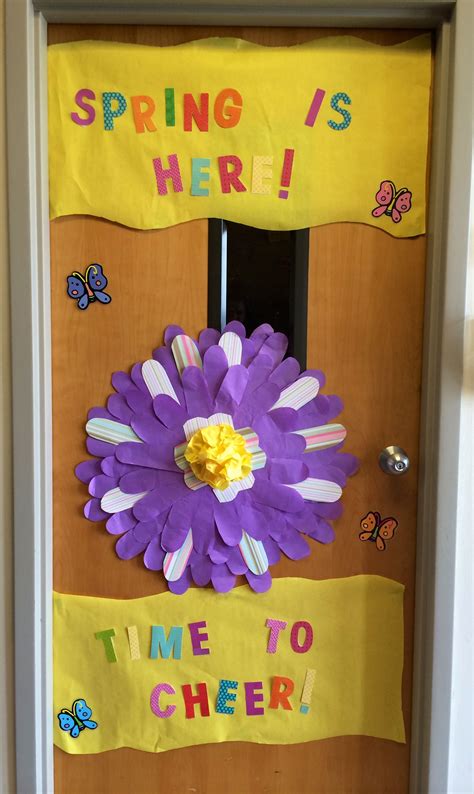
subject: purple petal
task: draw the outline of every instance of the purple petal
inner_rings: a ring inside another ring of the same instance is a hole
[[[112,455],[102,459],[101,465],[101,469],[103,473],[111,477],[118,479],[131,470],[131,466],[127,464],[120,463],[115,457],[116,456]]]
[[[258,354],[248,366],[249,380],[248,386],[244,398],[245,401],[249,396],[257,388],[264,383],[267,382],[272,371],[272,364],[271,359],[267,356]]]
[[[91,479],[101,473],[101,461],[96,459],[84,461],[77,465],[75,469],[75,474],[78,479],[82,482],[88,484]]]
[[[186,568],[181,578],[175,581],[169,581],[168,584],[169,590],[175,594],[180,595],[185,593],[188,589],[192,582],[191,575],[189,567]]]
[[[301,482],[308,477],[308,468],[302,461],[293,459],[272,459],[268,464],[265,470],[270,480],[274,482],[288,484],[293,484]]]
[[[125,424],[129,424],[133,414],[124,397],[119,394],[112,394],[107,401],[107,407],[109,411],[115,419]]]
[[[293,489],[284,485],[280,485],[263,480],[256,479],[251,492],[254,500],[261,503],[285,512],[297,513],[303,509],[304,501],[300,494]]]
[[[111,420],[115,419],[106,408],[100,407],[94,407],[89,410],[87,416],[88,420],[96,418],[105,418]]]
[[[136,526],[136,519],[134,518],[131,510],[126,510],[109,517],[106,523],[106,529],[111,534],[122,534],[132,529]]]
[[[213,346],[207,350],[204,356],[203,363],[203,369],[210,393],[212,399],[215,399],[228,368],[228,363],[226,355],[223,349],[218,346]]]
[[[138,521],[148,521],[154,519],[167,508],[169,508],[170,500],[163,494],[157,490],[154,490],[149,493],[133,506],[133,514]]]
[[[280,549],[277,542],[269,537],[263,540],[263,544],[266,552],[269,564],[272,565],[278,563],[281,557]]]
[[[139,363],[134,364],[131,370],[131,378],[136,387],[141,391],[148,401],[150,400],[150,396],[148,388],[144,380],[142,373],[142,362],[137,362]]]
[[[158,533],[158,529],[157,529],[159,525],[158,521],[156,519],[146,522],[138,522],[132,531],[134,537],[137,542],[144,543],[149,543]]]
[[[92,521],[100,521],[108,518],[109,514],[103,511],[100,506],[100,499],[96,498],[93,498],[87,502],[84,507],[84,513],[85,517]]]
[[[221,564],[227,561],[231,553],[232,549],[220,540],[220,538],[216,535],[215,539],[209,549],[209,556],[212,562],[216,564]]]
[[[272,363],[272,368],[275,368],[283,359],[288,346],[288,340],[286,336],[279,332],[270,335],[264,342],[258,353],[270,356]]]
[[[278,399],[280,394],[280,390],[276,384],[269,383],[265,383],[254,391],[237,410],[234,417],[234,423],[236,427],[252,426],[257,419],[270,410],[273,405]]]
[[[321,465],[313,461],[315,460],[310,460],[307,467],[309,472],[309,475],[317,479],[327,480],[335,482],[343,488],[346,484],[347,480],[346,476],[343,471],[335,466],[327,465]]]
[[[127,560],[136,556],[144,550],[147,544],[139,542],[133,535],[133,531],[129,531],[118,540],[115,546],[116,554],[123,560]]]
[[[243,529],[256,540],[261,540],[267,537],[269,529],[271,525],[271,512],[266,512],[264,505],[254,506],[247,504],[241,506],[239,509]]]
[[[310,532],[307,533],[310,537],[319,542],[325,544],[333,542],[335,538],[335,532],[333,527],[326,521],[320,520],[318,523],[317,527]]]
[[[192,525],[194,510],[196,506],[196,501],[193,497],[193,493],[185,498],[177,500],[171,507],[163,530],[162,541],[163,548],[167,551],[177,551],[183,544]],[[193,536],[195,531],[193,527]]]
[[[207,585],[210,582],[212,569],[212,564],[210,560],[207,556],[197,555],[197,553],[191,565],[191,569],[192,577],[196,585],[203,587]]]
[[[89,492],[91,495],[100,499],[110,490],[111,490],[117,486],[117,481],[116,479],[103,474],[97,476],[92,478],[89,484]]]
[[[180,377],[178,373],[172,352],[167,347],[162,347],[153,351],[153,358],[163,366],[170,380],[180,403],[183,404],[184,401],[183,396],[183,392]]]
[[[281,408],[278,408],[272,411],[271,418],[279,430],[283,432],[291,432],[297,428],[297,411],[289,407],[285,407]]]
[[[86,447],[89,454],[102,458],[114,454],[116,448],[115,445],[92,438],[87,437],[86,442]]]
[[[246,563],[243,558],[239,548],[235,546],[231,551],[229,557],[227,561],[227,565],[229,569],[233,574],[237,575],[241,575],[247,572],[248,568]]]
[[[161,546],[160,538],[159,536],[153,538],[148,545],[144,555],[144,563],[147,568],[154,571],[162,570],[165,553]]]
[[[264,323],[259,326],[251,333],[249,338],[252,340],[261,338],[265,339],[271,334],[275,332],[273,328],[269,323]]]
[[[246,337],[246,330],[244,325],[240,321],[234,320],[226,324],[225,329],[224,327],[224,332],[233,332],[237,334],[242,339]]]
[[[201,504],[195,515],[192,526],[193,536],[193,544],[194,548],[198,554],[204,555],[208,553],[210,548],[213,544],[216,537],[216,533],[213,512],[210,504],[201,501]]]
[[[112,374],[111,381],[113,386],[116,391],[120,393],[124,393],[131,388],[133,382],[128,374],[122,371],[117,371]]]
[[[302,535],[298,531],[294,530],[289,526],[286,534],[285,532],[285,536],[278,541],[280,548],[290,559],[296,560],[304,558],[310,554],[310,547]]]
[[[202,370],[194,366],[184,368],[182,375],[182,380],[188,417],[193,417],[197,416],[206,417],[210,416],[213,412],[213,402]]]
[[[164,340],[166,345],[170,345],[176,336],[183,334],[185,334],[185,332],[180,326],[171,324],[165,329],[164,336]]]
[[[234,365],[229,368],[222,382],[216,398],[216,410],[232,414],[240,403],[247,386],[249,377],[248,370],[242,365]]]
[[[159,476],[157,470],[146,468],[137,468],[121,477],[119,484],[121,491],[128,494],[136,494],[145,491],[150,491],[159,485]]]
[[[155,414],[166,427],[171,429],[182,428],[188,417],[188,415],[184,407],[180,405],[172,398],[168,395],[159,395],[153,399],[153,407]]]
[[[225,544],[229,546],[236,546],[240,541],[242,537],[242,526],[235,504],[231,503],[217,503],[214,509],[215,522],[220,536]]]
[[[256,420],[252,425],[259,437],[259,443],[270,458],[296,458],[303,454],[306,447],[306,443],[304,438],[296,434],[287,434],[280,432],[270,416],[263,416]]]
[[[229,570],[225,564],[213,565],[212,570],[211,579],[214,589],[219,592],[227,592],[231,590],[235,583],[235,576]]]
[[[116,447],[115,455],[120,462],[150,468],[163,470],[177,473],[179,471],[174,461],[173,452],[171,448],[167,449],[162,449],[146,443],[125,442]]]
[[[272,578],[270,572],[267,570],[264,574],[260,575],[255,575],[249,571],[245,574],[249,585],[255,592],[262,593],[267,591],[270,589],[272,582]]]
[[[127,402],[130,407],[135,414],[144,415],[152,415],[151,407],[152,405],[152,399],[148,392],[145,396],[145,394],[136,387],[131,389],[124,395]]]
[[[198,343],[198,348],[202,358],[208,348],[214,345],[217,345],[219,341],[221,336],[220,332],[215,329],[211,328],[206,328],[199,334]]]
[[[271,374],[269,378],[270,381],[277,384],[282,390],[299,378],[300,370],[299,362],[294,358],[291,357],[287,358],[278,365]]]

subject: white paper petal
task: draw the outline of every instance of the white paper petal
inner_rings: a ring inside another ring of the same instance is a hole
[[[306,442],[306,447],[305,452],[310,452],[315,450],[328,448],[336,445],[345,439],[347,432],[345,428],[340,424],[334,423],[303,429],[292,431],[296,434],[303,436]]]
[[[176,336],[173,340],[171,348],[179,374],[181,375],[184,369],[188,366],[194,366],[202,368],[202,362],[199,351],[193,339],[186,335],[182,334]]]
[[[229,366],[240,364],[242,357],[242,343],[240,337],[233,332],[226,332],[220,337],[219,346],[225,351]]]
[[[180,579],[185,569],[192,551],[193,545],[192,531],[190,528],[182,547],[174,552],[169,552],[165,555],[163,565],[163,571],[165,578],[169,581],[176,581]]]
[[[191,438],[197,430],[213,425],[225,424],[230,425],[233,429],[233,421],[230,415],[222,413],[217,413],[207,418],[201,417],[195,417],[186,421],[183,426],[183,428],[187,441]]]
[[[216,489],[212,489],[217,499],[222,503],[233,501],[240,491],[246,490],[252,487],[255,481],[255,480],[251,472],[248,476],[240,480],[233,482],[224,490]]]
[[[159,395],[165,395],[169,396],[179,403],[178,398],[167,373],[162,364],[153,359],[149,359],[142,364],[142,375],[149,392],[153,398]]]
[[[95,418],[88,420],[86,426],[86,431],[89,437],[112,444],[117,445],[123,442],[135,442],[142,443],[140,438],[136,435],[132,428],[125,424],[104,418]]]
[[[253,538],[243,531],[242,539],[239,546],[242,556],[250,571],[256,575],[260,575],[264,573],[268,570],[268,558],[264,547],[262,541]]]
[[[123,492],[117,487],[105,493],[101,500],[101,508],[108,513],[117,513],[132,507],[146,495],[148,491],[143,492],[136,494],[127,494]]]
[[[311,376],[304,376],[286,388],[281,392],[280,397],[273,406],[271,410],[278,408],[289,407],[298,410],[313,399],[318,394],[319,388],[319,381],[315,378]]]
[[[252,471],[255,470],[265,468],[267,458],[265,452],[260,448],[258,436],[252,428],[247,427],[235,431],[244,437],[247,451],[251,454],[252,458],[251,463]]]
[[[310,477],[300,483],[288,485],[299,493],[306,501],[315,501],[329,503],[335,502],[342,496],[342,490],[338,483],[330,481],[313,478]]]

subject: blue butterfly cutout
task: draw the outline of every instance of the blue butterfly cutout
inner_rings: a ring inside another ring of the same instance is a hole
[[[107,286],[108,281],[100,264],[95,263],[88,266],[84,276],[75,270],[67,279],[67,294],[72,298],[76,300],[78,308],[82,310],[86,309],[90,303],[96,300],[104,304],[111,303],[111,296],[102,290]]]
[[[74,701],[71,710],[66,709],[62,709],[57,716],[61,730],[69,732],[72,738],[77,738],[84,729],[87,728],[92,730],[98,728],[98,723],[90,719],[93,710],[89,707],[84,699],[78,699]]]

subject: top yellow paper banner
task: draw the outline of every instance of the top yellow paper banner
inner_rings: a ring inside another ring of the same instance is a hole
[[[99,216],[139,229],[162,228],[193,219],[217,217],[267,229],[287,230],[343,221],[371,224],[401,238],[425,233],[425,198],[431,69],[430,36],[424,35],[395,46],[378,46],[350,36],[331,37],[291,47],[265,47],[234,39],[207,39],[168,48],[95,41],[54,45],[49,48],[49,138],[51,218],[78,213]]]

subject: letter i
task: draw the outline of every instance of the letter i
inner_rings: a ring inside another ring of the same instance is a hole
[[[309,712],[313,688],[314,686],[316,670],[312,669],[307,669],[302,693],[301,700],[300,712],[303,714],[307,714]]]

